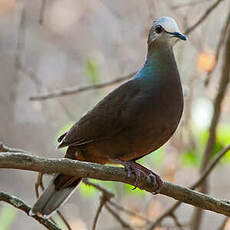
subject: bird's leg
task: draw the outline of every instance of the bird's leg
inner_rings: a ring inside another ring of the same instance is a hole
[[[134,161],[124,161],[119,159],[117,160],[116,158],[115,162],[120,164],[124,165],[128,173],[128,177],[130,177],[132,172],[135,174],[136,179],[135,183],[135,187],[132,189],[135,189],[138,185],[140,183],[141,175],[142,174],[145,176],[149,176],[151,180],[153,183],[158,185],[158,187],[154,194],[158,194],[161,190],[163,186],[163,181],[159,175],[151,170],[145,167]]]

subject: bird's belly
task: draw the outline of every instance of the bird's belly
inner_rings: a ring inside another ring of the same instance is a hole
[[[140,158],[158,149],[159,148],[168,141],[173,134],[176,128],[162,127],[157,130],[153,130],[149,132],[143,133],[143,135],[138,137],[135,142],[130,144],[130,152],[128,151],[124,154],[121,153],[120,158],[122,160],[132,160]]]
[[[85,160],[98,163],[113,163],[113,160],[118,159],[127,161],[136,159],[141,157],[152,152],[162,146],[172,135],[177,127],[168,127],[164,126],[160,127],[158,125],[158,129],[147,130],[143,130],[137,134],[137,133],[132,130],[125,132],[110,139],[105,140],[98,142],[92,143],[87,146],[87,150],[84,155],[85,155]]]
[[[183,101],[177,98],[177,97],[170,101],[170,105],[168,101],[168,97],[161,97],[161,104],[156,106],[157,102],[155,102],[155,107],[154,105],[151,109],[151,105],[136,111],[136,116],[132,116],[132,119],[129,120],[128,126],[115,136],[88,144],[86,154],[85,153],[86,160],[98,163],[111,163],[113,159],[119,159],[127,161],[136,159],[146,155],[154,151],[160,147],[168,141],[175,131],[179,123],[181,116],[183,108]]]

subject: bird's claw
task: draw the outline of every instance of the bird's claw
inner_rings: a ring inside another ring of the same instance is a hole
[[[163,187],[163,181],[159,175],[151,171],[151,174],[149,176],[151,180],[151,182],[152,180],[154,184],[158,184],[158,186],[157,190],[152,193],[154,195],[159,194],[161,190]]]
[[[121,165],[122,163],[125,167],[126,172],[127,170],[127,175],[129,179],[131,177],[131,173],[134,173],[136,178],[134,186],[135,187],[131,190],[135,190],[140,184],[141,175],[148,176],[149,176],[154,185],[156,185],[157,183],[158,187],[157,190],[154,192],[153,193],[154,195],[159,194],[163,186],[163,182],[160,176],[156,173],[133,161],[131,161],[125,162],[121,161]]]

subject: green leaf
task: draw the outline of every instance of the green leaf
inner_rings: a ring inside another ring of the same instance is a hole
[[[13,207],[7,204],[4,204],[1,209],[0,216],[0,230],[6,230],[10,229],[17,215],[17,210]]]
[[[187,151],[181,155],[181,161],[183,165],[187,166],[191,166],[193,167],[198,165],[200,161],[201,158],[200,158],[198,154],[197,154],[191,150],[189,150]]]
[[[87,185],[83,183],[80,183],[79,189],[79,193],[84,197],[88,198],[90,197],[94,197],[94,196],[97,192],[97,191],[93,186]],[[96,180],[91,179],[92,182]]]
[[[202,130],[202,131],[198,133],[198,138],[201,146],[204,147],[205,147],[206,144],[209,136],[209,131],[207,130]]]
[[[124,185],[124,195],[126,195],[131,196],[129,195],[138,196],[145,196],[146,194],[146,192],[145,191],[138,188],[138,186],[135,190],[133,185],[125,184]]]
[[[217,132],[217,138],[220,143],[224,146],[229,145],[230,143],[230,125],[222,125],[218,127]]]
[[[216,152],[218,152],[224,147],[230,144],[230,125],[228,125],[224,124],[226,125],[221,125],[218,127],[217,134],[217,144],[219,144],[218,149],[216,147]],[[221,162],[226,163],[230,163],[230,152],[229,150],[221,160]]]
[[[90,198],[94,197],[97,192],[98,194],[98,190],[93,187],[94,186],[87,185],[83,183],[81,183],[79,187],[79,191],[82,196],[85,197]],[[114,193],[116,192],[116,189],[115,182],[109,181],[103,181],[95,179],[92,179],[91,177],[90,181],[96,184],[99,184],[106,189],[107,189]]]
[[[156,167],[162,164],[162,163],[164,159],[165,154],[164,149],[164,147],[162,147],[158,149],[150,154],[147,155],[139,160],[138,159],[138,163],[142,164],[147,167],[151,168]]]
[[[93,85],[94,83],[94,85],[99,83],[99,65],[95,57],[91,56],[89,56],[85,64],[85,73],[88,78]]]
[[[212,157],[213,157],[225,146],[230,144],[230,125],[222,124],[217,127],[216,136],[216,140],[215,145],[212,151]],[[199,143],[202,148],[205,148],[206,145],[208,140],[209,135],[209,131],[207,130],[202,130],[199,134]],[[227,153],[222,159],[221,161],[223,162],[230,163],[230,153]]]

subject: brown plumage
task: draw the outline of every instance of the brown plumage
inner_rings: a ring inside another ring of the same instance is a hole
[[[160,88],[153,89],[150,87],[151,92],[147,91],[146,87],[143,89],[142,81],[138,79],[132,79],[113,91],[100,102],[90,111],[85,115],[64,135],[59,138],[60,143],[58,148],[69,146],[65,157],[80,160],[104,164],[114,162],[113,160],[118,159],[128,161],[139,158],[157,149],[167,141],[173,133],[178,124],[182,111],[182,105],[183,101],[181,100],[182,92],[177,79],[173,78],[165,82],[164,91]],[[167,91],[167,86],[170,82],[174,88]]]
[[[162,180],[157,174],[135,162],[138,159],[154,151],[164,144],[172,135],[175,131],[179,123],[183,109],[183,96],[180,79],[172,49],[172,40],[174,36],[184,40],[186,38],[179,32],[174,20],[167,17],[163,17],[153,23],[148,40],[148,53],[146,61],[142,69],[131,79],[114,90],[104,98],[91,110],[72,126],[70,130],[59,137],[59,148],[68,146],[65,157],[76,160],[85,161],[103,164],[108,163],[120,163],[126,166],[129,176],[131,171],[135,173],[138,185],[140,173],[150,176],[153,180],[159,184],[159,190],[162,186]],[[80,182],[82,178],[58,174],[50,185],[33,207],[32,213],[39,214],[45,216],[49,215],[58,208],[76,187]]]

